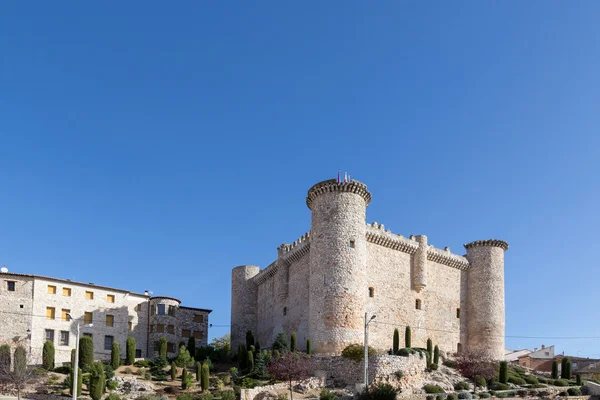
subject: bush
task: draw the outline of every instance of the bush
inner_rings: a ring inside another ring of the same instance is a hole
[[[146,380],[152,380],[152,375],[149,371],[145,371],[143,375],[143,378]]]
[[[82,336],[79,340],[79,366],[85,371],[89,370],[88,369],[94,361],[94,347],[92,338],[88,336]]]
[[[568,389],[567,392],[569,396],[581,396],[582,394],[581,389],[577,387],[572,387]]]
[[[77,396],[80,396],[81,394],[83,383],[83,372],[80,367],[78,369],[77,390]],[[65,386],[69,388],[69,392],[72,396],[73,392],[73,372],[71,371],[69,375],[67,377],[64,382]]]
[[[427,395],[426,398],[426,400],[435,400],[435,396],[433,395]]]
[[[523,377],[522,377],[526,383],[534,385],[539,384],[539,382],[538,378],[532,375],[523,375]]]
[[[195,398],[195,400],[211,400],[215,397],[209,392],[205,392],[198,394]]]
[[[445,392],[441,387],[437,385],[427,384],[428,385],[424,385],[423,390],[425,390],[425,392],[429,394],[434,393],[445,393]]]
[[[514,397],[516,393],[513,391],[504,391],[506,392],[502,392],[496,393],[496,397],[499,398],[503,398]]]
[[[405,348],[410,348],[411,346],[411,330],[409,326],[407,326],[405,330]]]
[[[182,381],[181,385],[181,389],[185,390],[186,389],[190,386],[191,386],[192,380],[190,375],[188,375],[186,367],[184,367],[182,371],[182,375],[181,377]]]
[[[90,397],[94,400],[100,400],[104,393],[106,385],[105,375],[104,370],[104,365],[99,362],[94,362],[89,366],[90,378],[90,382],[88,386]]]
[[[445,400],[446,396],[445,394],[439,394],[434,398],[437,400]]]
[[[126,341],[126,353],[125,364],[128,365],[132,365],[135,363],[135,359],[136,341],[134,337],[130,336],[129,336]],[[151,365],[147,364],[149,365],[135,365],[137,366],[141,366],[148,367]]]
[[[428,368],[432,371],[436,371],[438,368],[438,364],[434,363],[431,363]]]
[[[453,360],[448,359],[444,360],[442,364],[447,367],[452,368],[456,368],[456,362]]]
[[[492,395],[488,392],[481,392],[483,393],[479,393],[479,398],[485,399],[483,398],[490,398],[491,396]]]
[[[481,376],[475,376],[475,377],[471,379],[473,380],[475,387],[485,387],[487,386],[487,382],[486,379]]]
[[[164,336],[159,339],[159,358],[167,360],[168,341],[167,340]]]
[[[133,374],[133,370],[129,367],[126,367],[123,371],[123,373],[128,374]]]
[[[554,380],[553,384],[556,386],[563,387],[568,386],[568,381],[564,379],[556,379],[558,380]]]
[[[469,383],[465,381],[460,381],[462,382],[459,382],[454,385],[454,389],[458,391],[463,390],[468,390],[469,388]]]
[[[525,385],[526,383],[526,381],[522,378],[518,376],[512,376],[512,375],[508,377],[508,382],[517,385]]]
[[[251,389],[255,387],[260,385],[260,382],[257,380],[252,378],[246,377],[244,378],[243,378],[240,384],[240,387],[246,389]]]
[[[335,400],[336,398],[336,394],[331,391],[325,388],[323,388],[320,393],[319,398],[319,400]]]
[[[539,383],[546,384],[550,383],[549,380],[549,379],[541,377],[537,377]]]
[[[391,385],[386,383],[378,383],[376,386],[372,387],[369,391],[368,397],[372,400],[395,400],[397,393],[400,391]]]
[[[489,389],[496,391],[499,390],[506,390],[510,389],[510,387],[509,385],[498,382],[493,382],[489,387]]]
[[[105,364],[107,365],[104,365],[105,372],[105,376],[107,380],[113,378],[115,374],[114,370],[110,364]]]
[[[107,400],[124,400],[116,394],[112,393],[111,393],[104,399]]]
[[[394,374],[395,375],[397,379],[401,379],[404,375],[402,371],[401,370],[397,370]]]
[[[201,371],[201,382],[200,380],[202,391],[208,391],[210,375],[210,369],[207,361],[206,361],[202,364]]]
[[[43,368],[47,370],[51,370],[54,368],[55,356],[55,350],[54,343],[51,341],[46,341],[43,346],[42,363]]]
[[[312,355],[312,343],[310,339],[307,339],[306,346],[306,352],[308,355]]]
[[[152,361],[150,360],[145,360],[146,359],[142,360],[134,361],[133,366],[140,368],[148,368],[152,367]]]
[[[543,384],[539,384],[539,383],[537,384],[532,384],[528,386],[531,388],[544,388],[547,386]]]
[[[577,386],[581,386],[582,384],[582,379],[580,374],[577,374],[576,377],[576,384]]]
[[[458,400],[458,398],[457,394],[453,393],[450,393],[449,395],[448,393],[447,400]]]
[[[458,393],[458,399],[472,400],[473,399],[473,395],[469,392],[463,391]]]
[[[116,390],[118,387],[118,383],[116,381],[112,380],[107,383],[107,388],[110,390]]]
[[[350,359],[359,362],[364,359],[364,346],[360,344],[351,344],[346,347],[342,352],[342,357]],[[376,353],[375,349],[369,346],[368,350],[368,354],[371,355],[377,354]]]
[[[278,350],[280,352],[288,348],[288,345],[286,337],[284,333],[279,333],[274,342],[272,346],[273,351],[274,350]]]
[[[188,367],[194,364],[194,359],[190,354],[190,353],[186,348],[185,346],[180,346],[179,349],[177,356],[174,361],[177,366],[182,367]]]
[[[222,400],[235,400],[236,398],[235,392],[232,390],[224,390],[226,391],[222,391],[221,396]]]

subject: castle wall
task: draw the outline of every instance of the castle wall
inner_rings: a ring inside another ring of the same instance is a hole
[[[392,348],[394,327],[400,330],[400,347],[404,347],[404,330],[407,325],[411,327],[412,337],[412,347],[425,347],[428,337],[444,351],[455,352],[460,339],[460,318],[457,318],[456,308],[461,308],[461,317],[464,318],[463,310],[461,306],[461,270],[430,261],[427,262],[427,286],[418,293],[411,285],[411,267],[416,256],[372,243],[367,243],[367,287],[364,292],[367,299],[367,313],[378,316],[369,326],[369,344],[379,350],[384,351]],[[369,297],[368,287],[374,289],[374,297]],[[421,301],[421,310],[416,309],[416,300]]]
[[[0,344],[8,344],[14,348],[17,344],[27,345],[28,341],[27,330],[31,329],[32,319],[33,292],[34,282],[33,278],[11,275],[2,273],[0,276],[0,304],[2,304],[0,311]],[[9,291],[9,286],[14,287],[14,291]]]

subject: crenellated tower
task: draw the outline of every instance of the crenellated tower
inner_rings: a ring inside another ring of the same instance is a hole
[[[342,182],[332,179],[315,184],[308,192],[306,203],[312,212],[311,231],[308,326],[308,335],[312,340],[316,353],[339,353],[349,344],[363,342],[363,323],[367,293],[366,280],[366,208],[372,199],[365,184],[356,181]]]
[[[252,280],[261,270],[258,266],[243,265],[237,267],[232,270],[232,288],[231,311],[231,351],[236,354],[238,345],[245,343],[246,333],[249,330],[256,332],[257,326],[257,299],[258,295],[257,286]]]
[[[494,359],[503,360],[505,352],[505,305],[504,282],[504,254],[509,244],[501,240],[482,240],[472,242],[464,245],[467,251],[467,258],[470,265],[467,278],[467,350],[483,350]]]

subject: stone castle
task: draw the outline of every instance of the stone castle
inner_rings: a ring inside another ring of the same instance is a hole
[[[377,316],[369,325],[369,344],[382,352],[392,348],[393,329],[398,328],[402,337],[406,325],[412,329],[412,347],[425,347],[428,337],[443,351],[453,353],[468,349],[484,351],[495,359],[503,359],[505,351],[504,253],[509,245],[501,240],[481,240],[465,244],[466,255],[462,256],[429,245],[425,235],[405,237],[386,230],[383,224],[366,224],[366,208],[373,199],[365,184],[354,180],[340,183],[339,178],[316,183],[308,192],[305,203],[312,212],[311,230],[292,244],[283,244],[278,249],[278,258],[262,271],[258,266],[244,265],[232,270],[232,295],[231,324],[232,350],[245,341],[245,332],[251,330],[262,347],[269,347],[279,333],[296,332],[299,348],[303,351],[309,338],[315,353],[338,354],[350,343],[363,343],[365,314]]]

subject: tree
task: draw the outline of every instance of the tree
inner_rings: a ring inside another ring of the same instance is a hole
[[[279,333],[275,341],[272,346],[273,351],[274,350],[278,350],[280,352],[285,349],[288,349],[288,345],[287,340],[284,333]]]
[[[220,360],[225,361],[230,353],[231,351],[231,337],[229,333],[219,338],[213,338],[210,344],[211,348],[212,346],[218,354]]]
[[[434,349],[433,362],[433,363],[437,365],[439,362],[439,349],[438,345],[435,345]]]
[[[14,371],[16,374],[23,375],[26,373],[27,367],[27,354],[25,348],[22,346],[17,346],[14,352]]]
[[[161,337],[159,340],[159,357],[166,360],[167,358],[167,340],[165,337]]]
[[[0,346],[0,365],[1,365],[7,369],[10,370],[11,364],[11,350],[10,345],[6,344],[4,344]]]
[[[272,360],[268,367],[269,372],[278,380],[287,381],[289,384],[290,400],[293,400],[293,389],[292,384],[293,380],[302,380],[308,378],[313,368],[311,359],[302,354],[290,352],[286,352],[278,359]]]
[[[82,389],[83,383],[83,372],[80,367],[79,369],[78,367],[77,384],[77,396],[81,396]],[[70,376],[69,392],[72,396],[73,393],[74,383],[74,370],[72,367],[70,373],[69,378]]]
[[[296,332],[292,332],[290,338],[290,351],[295,352],[297,349],[297,343]]]
[[[89,367],[94,361],[94,346],[92,338],[88,336],[82,336],[79,340],[79,365],[82,369],[86,372]]]
[[[429,337],[427,341],[427,346],[426,363],[428,367],[432,363],[433,351],[433,346],[432,341]]]
[[[43,368],[49,371],[54,368],[55,358],[55,349],[53,341],[46,341],[43,347],[42,362]]]
[[[552,376],[551,374],[552,379],[558,379],[559,376],[558,371],[558,363],[556,359],[552,361]]]
[[[190,386],[191,382],[191,378],[192,377],[188,376],[187,369],[185,366],[182,370],[182,381],[181,388],[184,390],[188,388]]]
[[[306,347],[307,351],[306,351],[309,356],[312,355],[312,344],[310,339],[307,339]]]
[[[196,380],[197,382],[201,382],[201,372],[202,364],[200,362],[196,362]]]
[[[192,336],[191,335],[188,339],[187,348],[188,351],[191,356],[194,357],[196,353],[195,338]]]
[[[245,345],[241,343],[238,347],[238,359],[240,372],[246,370],[247,366],[247,356],[248,352]]]
[[[209,386],[210,370],[208,362],[205,361],[202,365],[201,370],[201,387],[203,392],[208,390]]]
[[[129,336],[126,341],[126,357],[125,364],[128,365],[133,365],[135,361],[135,359],[136,341],[134,337],[130,336]]]
[[[250,347],[255,345],[255,340],[253,334],[251,330],[248,330],[246,333],[246,348],[249,349],[250,349]]]
[[[116,370],[117,369],[119,368],[121,359],[120,358],[120,347],[119,343],[115,341],[112,345],[111,354],[111,364],[112,368]]]
[[[567,376],[567,364],[569,360],[569,358],[567,357],[563,357],[561,361],[561,378],[564,379],[569,379]]]
[[[176,380],[177,374],[177,365],[173,360],[171,363],[171,371],[170,369],[171,376],[171,380],[174,381]]]
[[[254,369],[252,373],[255,378],[259,379],[264,379],[268,378],[268,373],[267,366],[270,359],[270,355],[266,350],[261,353],[258,352],[256,353]]]
[[[405,330],[405,348],[410,348],[411,346],[411,329],[408,325]]]
[[[14,354],[14,366],[11,362],[11,352],[9,344],[0,346],[0,382],[8,386],[12,386],[16,391],[19,400],[21,399],[21,393],[28,383],[35,379],[35,375],[33,373],[33,368],[29,367],[28,366],[26,349],[20,344],[16,348]]]
[[[254,354],[252,351],[248,351],[247,356],[248,361],[247,364],[248,372],[251,373],[253,372],[254,368]]]
[[[505,361],[501,361],[499,367],[499,382],[505,384],[509,383],[508,382],[508,363]]]
[[[174,360],[177,365],[181,367],[187,367],[193,365],[194,361],[194,359],[186,348],[185,346],[181,346],[177,355],[176,359]]]
[[[487,355],[484,351],[478,350],[467,350],[457,354],[455,360],[458,371],[464,376],[468,378],[473,379],[478,376],[482,377],[486,380],[489,380],[495,377],[498,371],[498,365],[496,361]]]
[[[399,332],[397,328],[395,328],[393,334],[393,354],[397,354],[397,353],[399,349]]]
[[[572,377],[572,363],[570,359],[568,359],[566,365],[566,379],[571,379]]]
[[[100,400],[104,394],[106,385],[106,380],[104,366],[101,362],[95,362],[90,365],[88,369],[90,374],[88,388],[90,396],[93,400]]]

